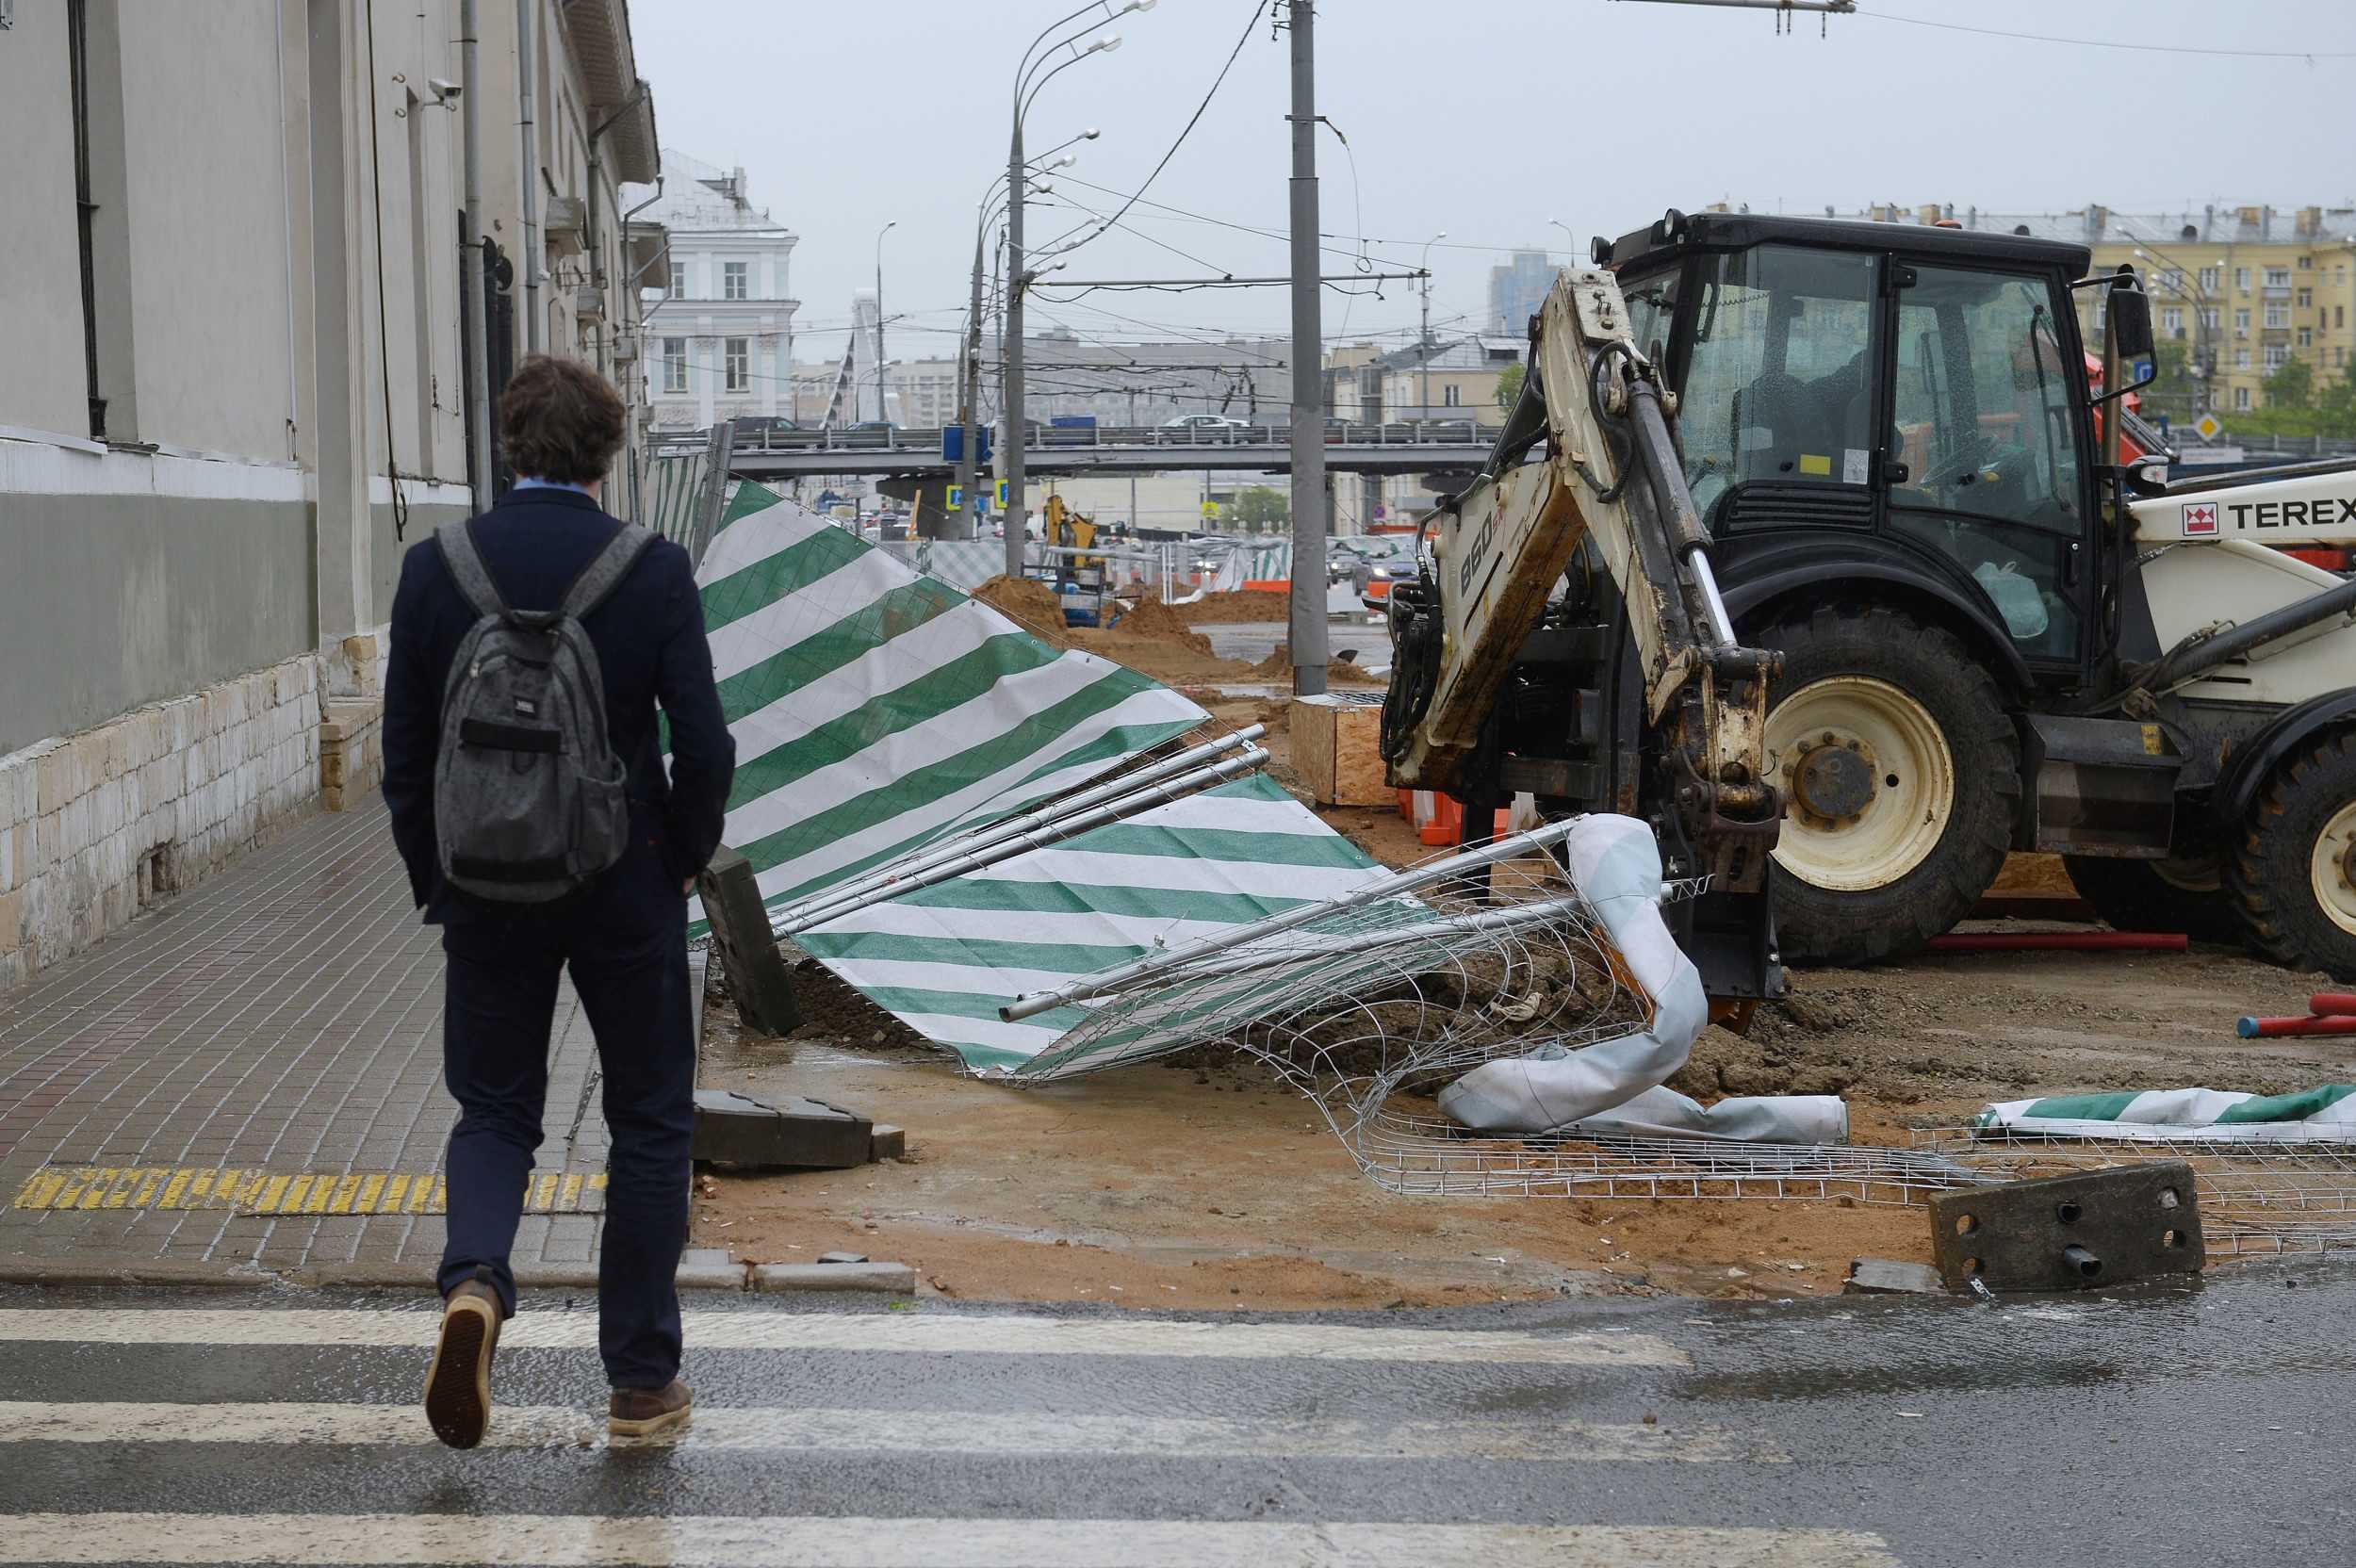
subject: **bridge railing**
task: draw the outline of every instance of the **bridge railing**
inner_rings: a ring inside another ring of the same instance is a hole
[[[1090,449],[1192,449],[1237,447],[1282,447],[1289,444],[1290,426],[1280,423],[1178,426],[1055,426],[1032,423],[1025,451],[1062,451]],[[941,458],[943,431],[940,428],[847,429],[827,430],[767,428],[741,419],[736,427],[733,453],[835,451],[868,453],[897,452],[936,461]],[[1372,423],[1328,421],[1323,432],[1329,448],[1483,445],[1494,436],[1497,427],[1464,418]],[[657,448],[701,446],[709,437],[704,432],[686,432],[657,435]]]

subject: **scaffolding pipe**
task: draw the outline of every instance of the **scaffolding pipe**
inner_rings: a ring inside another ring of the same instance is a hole
[[[1161,805],[1169,804],[1257,770],[1269,760],[1267,750],[1253,745],[1238,755],[1078,815],[1067,817],[995,845],[969,853],[858,897],[770,925],[774,936],[785,937],[846,917],[851,913],[1071,839]]]
[[[1101,804],[1119,799],[1163,779],[1184,773],[1263,736],[1266,726],[1255,724],[1177,754],[1152,766],[1053,801],[1026,814],[984,825],[943,842],[925,848],[773,915],[773,923],[797,922],[954,858]]]
[[[1158,978],[1174,982],[1245,973],[1300,959],[1342,955],[1361,955],[1412,942],[1477,933],[1511,931],[1532,923],[1547,923],[1562,917],[1586,915],[1590,908],[1582,896],[1568,895],[1507,907],[1331,936],[1317,935],[1313,943],[1279,948],[1234,951],[1174,976],[1151,977],[1121,988],[1126,990]]]
[[[2356,1016],[2313,1015],[2305,1017],[2243,1017],[2237,1021],[2236,1033],[2241,1038],[2266,1038],[2305,1037],[2336,1037],[2356,1035]]]
[[[1013,1022],[1076,1001],[1109,995],[1139,980],[1180,971],[1196,960],[1336,914],[1397,897],[1522,855],[1546,849],[1567,838],[1579,818],[1547,824],[1529,832],[1507,835],[1460,854],[1395,874],[1387,874],[1357,889],[1324,901],[1302,905],[1263,921],[1082,977],[1052,989],[1030,993],[999,1009],[1002,1020]]]

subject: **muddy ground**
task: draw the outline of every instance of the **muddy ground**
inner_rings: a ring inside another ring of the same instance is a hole
[[[907,1129],[908,1158],[844,1172],[714,1174],[698,1187],[696,1241],[753,1261],[808,1261],[838,1249],[914,1264],[929,1291],[991,1300],[1097,1300],[1147,1306],[1285,1309],[1432,1304],[1570,1294],[1806,1295],[1836,1291],[1855,1256],[1930,1260],[1926,1212],[1808,1201],[1392,1197],[1366,1178],[1306,1100],[1245,1057],[1147,1065],[1028,1090],[968,1080],[938,1051],[806,960],[794,971],[805,1022],[786,1040],[745,1035],[722,995],[708,1008],[703,1083],[754,1094],[809,1094]],[[1709,1029],[1673,1086],[1706,1102],[1726,1094],[1837,1093],[1849,1102],[1855,1141],[1906,1144],[1911,1130],[1963,1119],[1989,1102],[2080,1090],[2189,1085],[2276,1093],[2351,1077],[2348,1040],[2238,1040],[2233,1023],[2244,1012],[2302,1012],[2320,977],[2287,973],[2222,948],[2187,953],[1928,955],[1879,970],[1795,972],[1789,998],[1762,1009],[1746,1037]],[[1325,817],[1375,858],[1395,865],[1433,854],[1395,811],[1343,808]],[[1283,699],[1205,694],[1219,721],[1269,725],[1272,776],[1292,786]],[[2066,895],[2068,878],[2051,857],[2014,857],[2000,890]],[[2068,928],[2010,919],[1966,929]],[[1153,643],[1186,648],[1149,617]]]

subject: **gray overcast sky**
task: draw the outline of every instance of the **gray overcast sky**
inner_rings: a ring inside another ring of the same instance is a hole
[[[1940,201],[2001,211],[2169,210],[2204,204],[2347,204],[2356,191],[2347,87],[2356,72],[2356,7],[2348,0],[2136,0],[2127,7],[2042,0],[1861,0],[1866,16],[1798,19],[1782,38],[1766,12],[1601,0],[1326,0],[1318,9],[1318,106],[1350,142],[1320,137],[1323,228],[1391,270],[1411,269],[1431,235],[1434,328],[1482,312],[1488,269],[1510,247],[1546,246],[1572,257],[1555,218],[1580,234],[1626,232],[1662,210],[1723,200],[1793,212]],[[632,13],[640,72],[653,84],[663,144],[747,172],[752,197],[799,234],[794,270],[804,360],[839,354],[854,288],[873,286],[875,231],[896,219],[883,253],[892,357],[948,354],[968,291],[975,202],[1006,158],[1009,82],[1023,42],[1079,0],[639,0]],[[1260,13],[1215,101],[1147,196],[1203,218],[1274,231],[1269,237],[1146,207],[1071,258],[1070,277],[1274,274],[1285,270],[1287,43],[1271,36],[1262,0],[1167,0],[1101,29],[1124,35],[1121,50],[1081,62],[1043,91],[1026,124],[1032,151],[1092,126],[1070,196],[1107,213],[1169,148],[1255,12]],[[1032,318],[1107,338],[1289,329],[1283,289],[1039,299]],[[1418,309],[1412,285],[1388,284],[1380,298],[1326,295],[1327,338],[1412,331]],[[2344,52],[2314,61],[2073,47],[1929,28],[1927,20],[2014,32],[2220,49]],[[1075,209],[1033,209],[1033,243],[1087,219]]]

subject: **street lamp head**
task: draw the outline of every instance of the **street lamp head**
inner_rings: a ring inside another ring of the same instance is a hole
[[[1120,47],[1122,41],[1121,35],[1115,34],[1097,39],[1092,41],[1084,54],[1092,54],[1100,52],[1113,52]]]
[[[1082,134],[1083,139],[1090,140],[1097,139],[1101,135],[1101,131],[1095,127],[1088,127]]]
[[[1158,0],[1128,0],[1127,4],[1123,6],[1120,14],[1149,11],[1158,4]]]
[[[1078,161],[1076,154],[1068,154],[1055,160],[1048,166],[1050,169],[1073,167]]]

